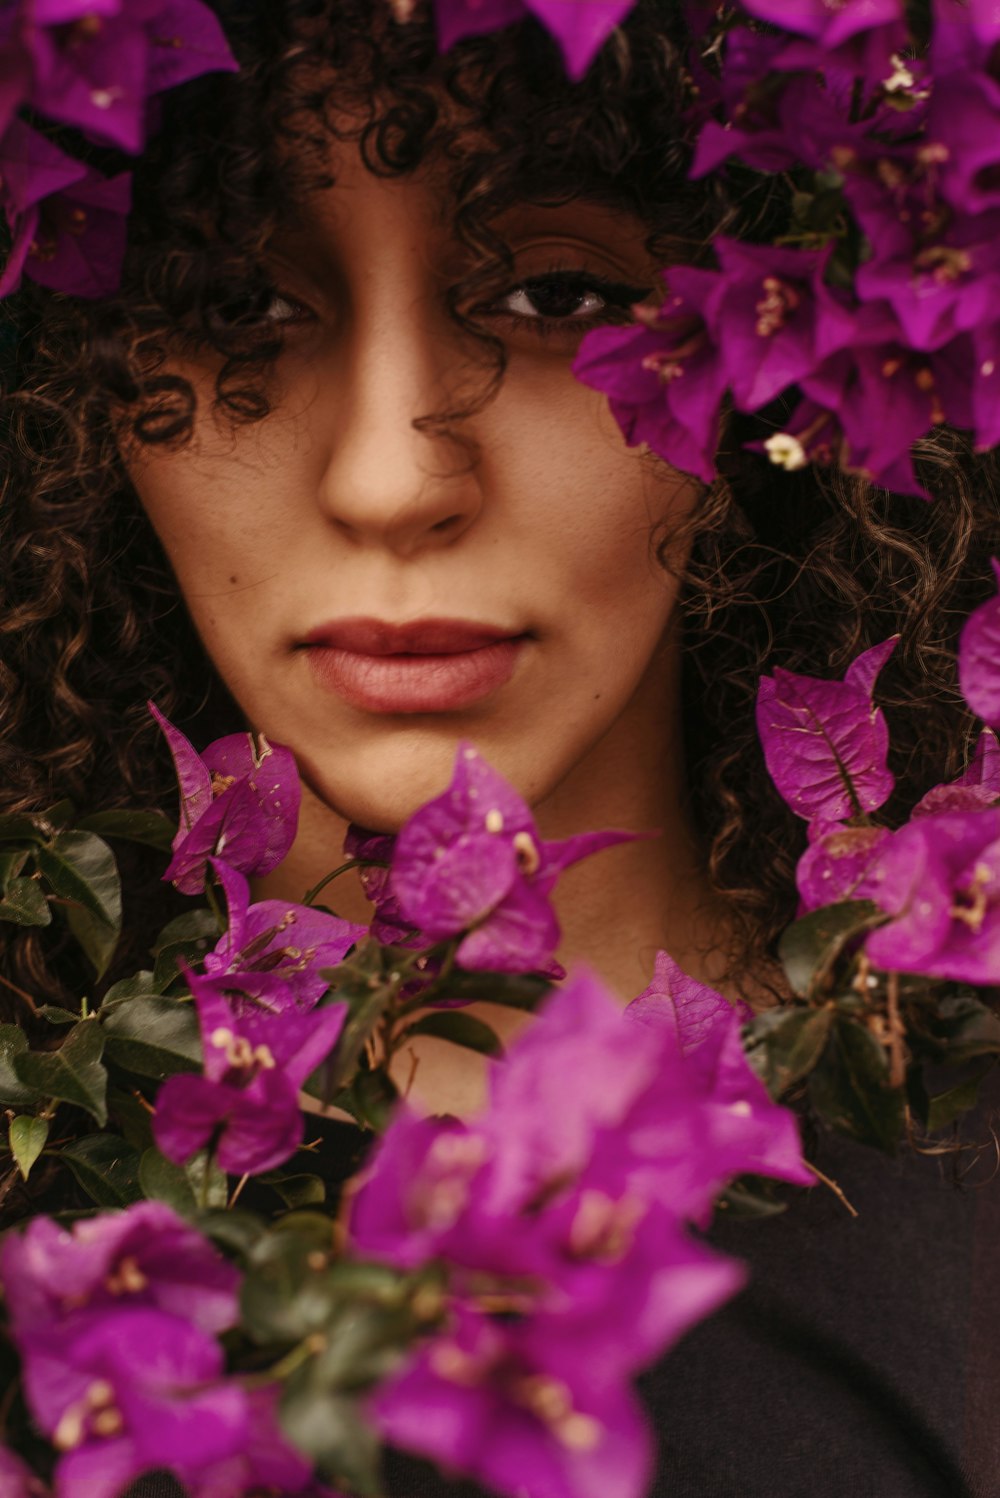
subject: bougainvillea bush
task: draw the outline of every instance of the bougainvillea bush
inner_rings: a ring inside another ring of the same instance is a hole
[[[262,1487],[290,1494],[378,1494],[381,1447],[407,1449],[515,1498],[642,1498],[651,1477],[651,1436],[633,1379],[741,1287],[744,1270],[705,1243],[714,1209],[777,1212],[818,1176],[802,1155],[801,1116],[888,1152],[949,1127],[970,1108],[1000,1049],[1000,599],[989,600],[966,623],[957,664],[963,695],[983,726],[964,773],[890,822],[892,744],[877,697],[893,639],[861,651],[840,681],[776,670],[760,682],[757,727],[772,780],[808,834],[797,876],[801,912],[780,943],[786,1000],[759,1014],[731,1004],[659,955],[652,985],[625,1007],[588,971],[563,972],[552,896],[564,869],[632,834],[585,830],[559,843],[541,839],[530,809],[469,744],[458,745],[452,781],[393,837],[354,827],[326,877],[297,903],[253,899],[251,880],[278,866],[295,837],[301,789],[292,752],[253,734],[233,734],[199,750],[151,704],[178,773],[179,818],[57,805],[37,815],[0,817],[0,921],[48,932],[86,974],[75,1009],[22,990],[37,1027],[0,1026],[1,1202],[25,1181],[64,1209],[17,1222],[0,1242],[0,1491],[4,1498],[114,1498],[144,1471],[170,1470],[196,1498],[237,1498]],[[576,372],[606,393],[627,437],[707,480],[729,409],[770,421],[763,448],[782,467],[829,461],[912,492],[911,445],[943,420],[996,443],[999,86],[993,72],[1000,14],[994,0],[746,0],[725,6],[689,0],[694,173],[748,170],[782,175],[789,213],[767,244],[721,239],[705,262],[668,271],[660,308],[585,338]],[[203,72],[235,65],[214,15],[198,0],[14,0],[0,14],[0,196],[11,240],[0,295],[28,276],[70,296],[103,296],[117,284],[129,208],[127,160],[157,127],[157,94]],[[529,17],[554,32],[576,77],[629,11],[629,0],[437,0],[441,45]],[[422,1034],[490,1057],[487,1103],[464,1120],[421,1116],[399,1092],[394,1058]],[[108,983],[124,924],[117,848],[124,840],[159,850],[165,879],[192,903],[162,930],[142,970]],[[536,1013],[507,1051],[471,1005],[478,999]],[[374,908],[369,928],[337,916],[337,880],[359,878]],[[337,1139],[320,1116],[332,1108],[358,1126]],[[401,25],[415,6],[394,0]]]

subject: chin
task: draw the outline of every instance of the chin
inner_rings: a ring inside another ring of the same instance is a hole
[[[444,792],[452,778],[457,747],[462,740],[473,742],[492,766],[509,780],[529,802],[536,802],[548,787],[539,783],[533,755],[525,761],[524,746],[512,752],[490,742],[489,736],[468,732],[404,729],[376,744],[359,745],[353,752],[313,756],[306,753],[296,753],[300,774],[311,792],[339,816],[362,827],[395,834],[421,805]]]

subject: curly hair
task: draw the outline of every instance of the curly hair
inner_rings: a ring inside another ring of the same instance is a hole
[[[426,16],[400,23],[381,0],[213,0],[242,65],[239,74],[195,80],[165,99],[162,128],[138,165],[121,295],[90,304],[28,286],[1,310],[18,335],[4,386],[0,450],[0,811],[37,811],[65,796],[85,808],[170,806],[174,793],[170,764],[144,706],[151,696],[197,740],[239,727],[236,709],[210,666],[120,458],[123,442],[179,447],[190,438],[197,404],[189,383],[169,372],[171,352],[196,346],[216,354],[215,409],[233,423],[261,422],[269,412],[269,375],[281,342],[257,315],[271,293],[263,251],[299,193],[331,185],[326,164],[331,137],[354,140],[373,174],[405,177],[431,156],[446,164],[453,222],[473,269],[449,291],[450,311],[484,346],[484,380],[465,408],[420,418],[454,426],[491,396],[503,374],[504,349],[462,313],[510,268],[510,254],[493,226],[505,207],[523,198],[562,202],[584,185],[614,198],[648,225],[650,249],[661,259],[702,259],[720,228],[744,232],[784,211],[782,189],[687,181],[685,36],[675,0],[641,0],[581,83],[568,83],[555,45],[532,20],[439,54]],[[747,432],[731,427],[719,479],[699,502],[683,593],[686,628],[684,711],[691,795],[712,882],[733,913],[735,975],[759,969],[795,910],[793,871],[804,834],[768,780],[752,719],[758,677],[773,664],[816,675],[839,673],[857,650],[897,632],[902,641],[879,689],[892,723],[899,808],[962,766],[971,725],[955,689],[953,643],[964,613],[987,591],[988,557],[1000,544],[995,464],[946,432],[926,444],[919,466],[935,502],[904,499],[832,471],[780,475],[743,450]],[[166,899],[152,866],[136,853],[124,961],[141,953]],[[5,957],[10,982],[50,994],[59,987],[60,955],[18,930]]]

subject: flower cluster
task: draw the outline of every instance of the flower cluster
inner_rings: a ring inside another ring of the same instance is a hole
[[[436,943],[458,938],[455,958],[465,969],[520,973],[541,970],[563,975],[552,959],[561,932],[549,899],[562,872],[577,862],[615,844],[633,840],[639,834],[612,830],[577,835],[561,841],[542,840],[527,803],[467,742],[458,745],[452,781],[444,793],[417,810],[395,839],[351,828],[344,851],[368,866],[364,873],[366,889],[376,908],[375,934],[383,941],[411,940],[414,932]]]
[[[383,1139],[350,1212],[353,1251],[408,1269],[441,1260],[450,1276],[446,1322],[372,1398],[370,1412],[387,1440],[467,1473],[505,1494],[528,1490],[548,1498],[639,1498],[651,1473],[651,1437],[630,1385],[630,1377],[738,1288],[744,1273],[687,1234],[688,1223],[706,1224],[713,1200],[733,1177],[747,1171],[810,1185],[792,1115],[773,1104],[747,1065],[740,1042],[740,1017],[723,998],[686,977],[663,955],[652,987],[625,1012],[591,975],[579,974],[550,999],[537,1022],[494,1070],[489,1105],[467,1123],[400,1112]],[[549,1081],[561,1077],[559,1108],[551,1107]]]
[[[51,139],[52,127],[72,127],[87,144],[139,155],[150,128],[152,100],[162,92],[209,71],[234,70],[236,65],[217,19],[203,0],[8,0],[0,17],[0,201],[13,242],[0,279],[0,297],[16,289],[23,274],[48,287],[86,297],[112,294],[120,280],[130,199],[130,173],[107,176],[78,155],[70,155]]]
[[[968,767],[956,781],[931,788],[915,807],[909,820],[894,832],[871,816],[883,806],[895,785],[887,763],[889,737],[883,714],[871,701],[876,678],[895,646],[894,639],[863,653],[850,665],[843,682],[822,681],[779,670],[762,680],[757,707],[758,726],[769,770],[783,798],[808,824],[809,847],[797,866],[798,889],[808,911],[846,899],[871,900],[889,919],[866,938],[865,951],[878,967],[982,985],[1000,984],[1000,746],[992,729],[1000,725],[1000,600],[997,596],[979,607],[965,624],[959,650],[959,678],[967,703],[987,721]]]
[[[238,1321],[239,1274],[204,1237],[162,1203],[146,1201],[118,1214],[107,1214],[64,1228],[45,1218],[34,1219],[23,1234],[8,1236],[0,1253],[0,1276],[9,1311],[12,1334],[22,1358],[25,1393],[33,1418],[58,1453],[54,1484],[59,1498],[86,1493],[88,1498],[116,1498],[135,1477],[154,1468],[175,1472],[195,1498],[244,1493],[253,1482],[273,1482],[289,1493],[301,1493],[311,1481],[311,1467],[281,1439],[274,1418],[274,1390],[264,1387],[251,1391],[226,1375],[217,1336]],[[28,1473],[10,1453],[2,1454],[0,1472],[18,1498],[31,1492]]]
[[[694,1],[692,14],[702,16],[706,54],[722,56],[717,73],[696,59],[698,133],[692,175],[725,171],[729,162],[790,178],[795,188],[788,221],[775,244],[755,245],[719,238],[712,269],[668,269],[662,306],[635,327],[597,329],[585,339],[575,369],[581,379],[606,393],[630,443],[645,443],[674,464],[710,482],[724,409],[762,414],[772,431],[761,444],[773,462],[789,469],[831,460],[901,492],[922,493],[909,457],[913,444],[943,422],[971,431],[982,450],[1000,442],[997,214],[1000,200],[993,182],[1000,129],[1000,88],[991,70],[1000,24],[994,5],[935,0],[930,45],[922,54],[908,33],[903,0],[852,0],[833,6],[814,0],[745,0],[718,32],[712,4]]]

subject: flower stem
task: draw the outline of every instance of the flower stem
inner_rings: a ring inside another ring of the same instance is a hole
[[[362,866],[362,861],[352,858],[336,868],[325,876],[305,894],[302,904],[310,907],[324,888],[342,874],[352,869]]]

